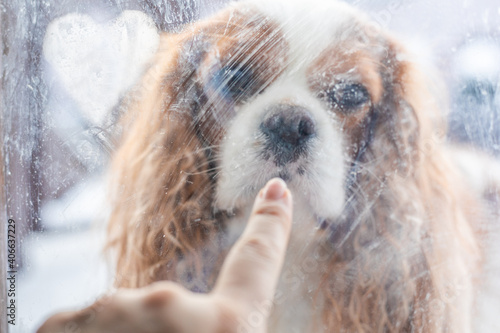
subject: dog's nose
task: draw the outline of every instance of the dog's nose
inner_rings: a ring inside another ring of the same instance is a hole
[[[312,115],[306,108],[300,106],[287,104],[276,104],[268,109],[266,115],[261,124],[260,128],[262,132],[266,137],[267,148],[274,154],[276,162],[281,165],[294,161],[302,154],[306,152],[307,142],[316,135],[316,125]]]

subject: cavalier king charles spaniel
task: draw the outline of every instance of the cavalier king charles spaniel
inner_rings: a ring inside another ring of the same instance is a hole
[[[127,114],[123,120],[123,140],[112,165],[112,209],[109,227],[109,245],[117,255],[116,287],[142,287],[159,280],[175,280],[193,291],[210,292],[226,253],[245,226],[256,193],[270,178],[279,177],[286,181],[295,198],[292,236],[269,322],[269,332],[471,332],[475,287],[480,270],[481,254],[475,224],[481,217],[481,202],[466,186],[445,142],[445,122],[431,81],[422,75],[409,54],[393,37],[351,6],[332,0],[295,1],[273,0],[252,0],[234,3],[212,17],[186,27],[183,33],[162,36],[160,49],[148,72],[130,95]],[[251,318],[242,320],[242,332],[251,328]]]

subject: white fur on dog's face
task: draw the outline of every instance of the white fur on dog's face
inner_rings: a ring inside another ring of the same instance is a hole
[[[305,2],[292,6],[288,3],[277,1],[270,2],[252,1],[251,5],[278,23],[288,46],[288,57],[286,69],[265,91],[248,102],[235,108],[235,115],[226,126],[226,134],[221,142],[220,171],[218,177],[216,196],[216,208],[228,210],[250,206],[258,190],[272,177],[284,177],[296,200],[304,204],[311,215],[319,219],[333,219],[341,212],[345,199],[345,182],[348,163],[347,144],[341,129],[340,119],[317,96],[308,83],[308,72],[321,53],[341,42],[344,28],[356,21],[358,13],[347,5],[333,1],[320,1],[322,5],[312,6]],[[285,165],[278,165],[271,159],[264,158],[266,148],[265,137],[259,127],[271,107],[282,103],[302,107],[309,111],[316,125],[316,134],[308,143],[306,153],[296,160]],[[343,73],[343,79],[358,81],[354,70],[350,78],[348,73]],[[236,8],[249,6],[249,2],[235,4]]]
[[[252,102],[241,106],[231,123],[222,144],[220,177],[217,189],[217,207],[223,209],[228,209],[244,206],[253,201],[257,191],[270,179],[274,177],[285,178],[293,194],[302,202],[307,200],[313,213],[320,217],[326,218],[336,216],[342,207],[344,199],[345,153],[342,147],[342,136],[334,116],[326,110],[308,89],[304,79],[293,74],[289,77],[285,76],[276,82]],[[317,127],[317,136],[311,139],[307,153],[296,161],[278,167],[272,159],[263,159],[265,137],[259,128],[268,107],[281,102],[287,102],[307,108],[315,119]],[[306,172],[298,172],[300,168]]]

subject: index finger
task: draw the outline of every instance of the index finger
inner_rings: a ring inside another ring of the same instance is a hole
[[[292,196],[283,180],[276,178],[269,181],[256,198],[251,216],[243,234],[233,247],[227,257],[222,268],[215,288],[214,293],[226,296],[237,301],[241,301],[246,305],[252,306],[256,302],[272,300],[283,263],[290,234],[292,217]]]

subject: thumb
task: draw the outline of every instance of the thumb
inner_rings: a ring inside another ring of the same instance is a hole
[[[243,234],[233,247],[228,255],[222,268],[215,288],[214,293],[242,302],[246,305],[252,306],[257,302],[272,300],[283,263],[290,234],[292,217],[292,196],[284,181],[278,178],[274,178],[268,182],[264,188],[260,191],[255,201],[252,213],[247,226]]]

